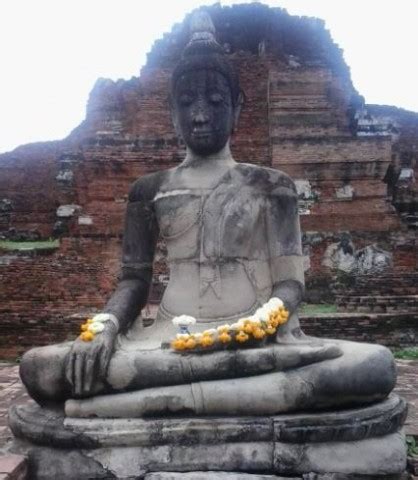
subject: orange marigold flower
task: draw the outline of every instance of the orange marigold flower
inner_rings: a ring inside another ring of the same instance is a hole
[[[253,335],[256,339],[260,340],[264,338],[266,334],[264,330],[258,327],[253,330]]]
[[[279,325],[282,325],[286,323],[288,319],[288,315],[281,314],[281,316],[279,318]]]
[[[84,332],[88,329],[88,325],[86,324],[82,324],[80,328],[82,332]]]
[[[248,341],[249,337],[250,336],[243,332],[245,331],[241,331],[236,335],[235,340],[238,341],[239,343],[243,343],[247,341]]]
[[[274,335],[272,334],[276,333],[276,328],[271,325],[269,325],[265,330],[266,334],[269,335]]]
[[[193,349],[195,348],[197,344],[196,340],[192,337],[187,340],[186,340],[185,344],[187,349]]]
[[[171,344],[172,348],[178,351],[182,351],[186,349],[186,342],[182,339],[175,339]]]
[[[206,335],[204,334],[202,338],[200,340],[200,344],[204,347],[208,347],[213,345],[214,344],[214,340],[212,336],[213,335]]]
[[[278,317],[276,315],[275,317],[271,319],[269,323],[272,327],[277,328],[278,324],[279,326],[280,321]]]
[[[251,334],[253,331],[254,327],[252,323],[249,322],[244,325],[243,330],[246,334]]]
[[[84,331],[80,336],[81,340],[86,341],[84,342],[89,342],[93,340],[95,336],[92,332],[88,331]]]
[[[231,335],[230,335],[226,332],[224,332],[220,334],[219,337],[218,336],[220,342],[225,343],[229,343],[232,339]]]

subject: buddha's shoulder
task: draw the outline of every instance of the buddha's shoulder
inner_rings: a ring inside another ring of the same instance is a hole
[[[129,194],[129,201],[152,201],[158,192],[160,191],[161,187],[166,181],[172,169],[168,169],[147,174],[138,178],[131,186]]]
[[[281,194],[297,195],[296,187],[294,182],[289,175],[282,171],[272,168],[251,164],[241,163],[236,166],[236,170],[239,175],[243,177],[245,184],[252,186],[261,192],[274,194],[283,193]]]

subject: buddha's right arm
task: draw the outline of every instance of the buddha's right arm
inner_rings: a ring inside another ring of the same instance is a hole
[[[118,319],[119,331],[126,331],[146,304],[152,277],[152,267],[158,234],[158,227],[152,202],[139,196],[137,191],[131,191],[126,213],[123,246],[121,275],[116,290],[112,295],[103,311],[112,314]]]

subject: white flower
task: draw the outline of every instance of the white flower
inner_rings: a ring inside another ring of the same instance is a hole
[[[233,323],[230,328],[233,330],[238,330],[243,327],[244,323],[236,322],[237,323]]]
[[[267,303],[266,305],[270,307],[271,309],[276,310],[277,310],[284,305],[283,301],[280,299],[276,297],[272,297]]]
[[[181,327],[182,326],[186,326],[193,325],[196,323],[196,319],[194,317],[186,315],[179,315],[181,316],[174,317],[172,320],[173,325]]]
[[[195,332],[194,337],[196,340],[200,340],[203,336],[203,334],[201,333],[196,333]]]
[[[101,322],[94,321],[94,322],[88,325],[88,331],[89,331],[95,334],[101,333],[105,329],[105,325]]]
[[[217,329],[212,328],[212,329],[205,330],[203,333],[205,335],[213,335],[217,334]]]
[[[262,321],[266,322],[269,320],[270,310],[264,306],[256,310],[256,312],[253,317],[257,321]]]
[[[101,314],[96,314],[93,318],[93,322],[96,323],[103,323],[109,320],[109,315],[105,313],[99,313]]]

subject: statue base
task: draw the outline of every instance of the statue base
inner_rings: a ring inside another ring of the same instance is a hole
[[[44,409],[36,405],[11,407],[10,412],[10,426],[16,438],[13,450],[28,455],[31,480],[137,479],[156,480],[239,479],[258,480],[277,479],[281,475],[313,480],[384,478],[391,480],[401,478],[406,466],[405,440],[401,429],[406,417],[406,401],[391,394],[386,400],[359,408],[327,412],[290,414],[266,417],[182,417],[135,419],[81,419],[65,417],[61,412]]]

